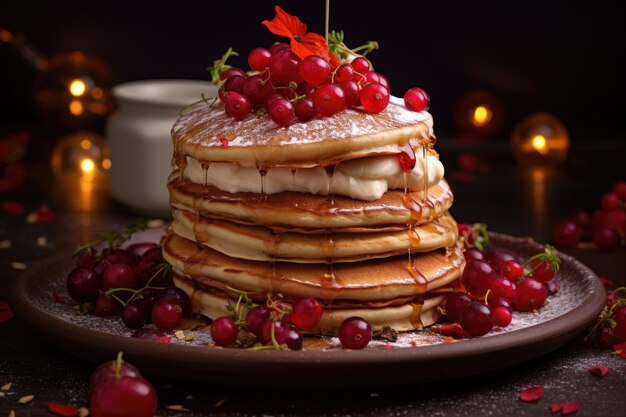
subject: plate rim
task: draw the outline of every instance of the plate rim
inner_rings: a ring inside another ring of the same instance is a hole
[[[98,351],[114,352],[122,349],[128,358],[143,357],[146,361],[155,362],[163,359],[163,355],[183,356],[188,363],[213,361],[231,363],[235,362],[242,367],[279,364],[283,367],[308,369],[327,364],[338,368],[353,367],[360,364],[379,366],[405,364],[420,364],[428,361],[457,360],[496,351],[506,351],[524,345],[534,345],[546,341],[546,332],[552,339],[562,341],[557,346],[533,357],[538,357],[563,345],[590,324],[605,305],[605,289],[593,271],[574,257],[558,252],[561,259],[571,265],[591,287],[587,297],[571,310],[562,315],[529,327],[491,336],[465,339],[452,343],[389,349],[369,349],[347,352],[343,350],[319,351],[254,351],[230,348],[218,349],[204,349],[197,345],[189,346],[177,344],[161,343],[112,334],[76,325],[39,309],[26,290],[33,279],[51,265],[67,264],[68,254],[58,253],[35,263],[15,280],[10,292],[8,301],[16,316],[41,333],[56,340],[67,348],[66,344],[77,341],[71,336],[78,326],[81,332],[94,342],[107,341],[100,349],[95,349],[93,359],[81,354],[77,355],[91,361],[99,357]],[[497,249],[499,241],[520,243],[529,250],[543,250],[543,245],[529,238],[522,238],[500,233],[489,232]],[[92,343],[81,342],[77,344],[88,349]],[[509,365],[505,365],[486,370],[498,369]],[[69,349],[71,354],[78,354],[73,349]]]

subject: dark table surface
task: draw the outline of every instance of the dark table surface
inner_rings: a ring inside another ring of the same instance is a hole
[[[289,390],[289,381],[270,389],[255,389],[244,386],[233,388],[151,378],[159,397],[158,415],[273,416],[405,416],[419,415],[442,416],[513,415],[518,416],[550,415],[549,404],[558,402],[575,401],[581,403],[578,416],[626,416],[626,359],[586,345],[581,336],[558,350],[534,361],[487,374],[434,383],[380,388],[351,388],[328,390]],[[623,148],[607,152],[599,147],[575,151],[565,168],[549,171],[522,169],[500,154],[506,154],[501,146],[493,152],[479,148],[490,165],[489,170],[476,176],[475,181],[454,184],[455,198],[453,213],[460,222],[487,222],[491,230],[548,241],[552,224],[575,208],[593,209],[614,180],[626,177],[622,163]],[[4,215],[0,218],[0,240],[11,240],[12,247],[0,250],[0,301],[7,299],[10,286],[21,272],[11,267],[12,262],[23,262],[28,266],[57,252],[70,252],[75,245],[93,238],[97,232],[119,228],[136,216],[110,199],[106,190],[93,192],[88,207],[78,199],[79,190],[64,188],[50,175],[47,163],[29,164],[30,180],[26,189],[12,195],[0,196],[0,201],[15,200],[23,202],[29,212],[41,204],[49,204],[59,217],[51,225],[27,224],[23,216],[15,217]],[[49,415],[45,409],[49,401],[89,407],[88,377],[96,365],[73,357],[51,345],[16,318],[0,324],[0,386],[12,382],[10,390],[0,397],[0,416],[7,416],[12,409],[19,416]],[[597,273],[615,280],[615,287],[626,285],[626,252],[622,250],[611,254],[601,254],[591,250],[574,249],[567,252],[584,262]],[[543,385],[547,391],[539,402],[530,404],[518,400],[519,392],[531,385]],[[440,151],[450,174],[454,169],[454,157],[463,147],[441,145]],[[608,375],[602,378],[591,375],[587,369],[597,365],[610,367]],[[167,404],[184,404],[191,412],[176,412],[165,409]],[[29,405],[17,405],[17,399],[30,393],[36,397]],[[36,242],[39,236],[46,236],[47,243],[42,247]],[[307,375],[293,375],[294,380]]]

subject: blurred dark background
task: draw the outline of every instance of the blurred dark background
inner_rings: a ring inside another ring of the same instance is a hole
[[[569,129],[573,142],[595,140],[624,143],[626,134],[622,121],[625,105],[626,26],[619,10],[601,2],[577,6],[570,2],[487,1],[463,2],[335,1],[331,5],[331,28],[345,30],[347,45],[357,46],[369,40],[378,40],[381,48],[370,55],[377,69],[391,79],[392,93],[401,96],[410,86],[421,86],[431,94],[433,114],[440,134],[453,134],[452,114],[455,103],[470,90],[481,89],[492,93],[503,101],[507,117],[501,135],[507,137],[512,126],[527,114],[538,111],[547,111],[559,117]],[[208,78],[206,68],[230,46],[243,55],[233,62],[244,65],[246,53],[257,46],[268,46],[277,40],[260,22],[273,17],[275,1],[194,1],[176,2],[6,1],[0,3],[0,28],[24,35],[29,43],[45,57],[77,50],[100,58],[112,66],[117,82],[155,78]],[[20,103],[21,78],[28,79],[28,68],[16,70],[9,53],[0,49],[0,85],[2,92],[0,123],[35,116],[27,104]],[[324,1],[283,0],[280,5],[309,25],[309,30],[323,34]]]

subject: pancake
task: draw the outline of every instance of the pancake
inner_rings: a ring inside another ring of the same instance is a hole
[[[440,294],[434,294],[426,297],[420,302],[410,302],[397,306],[390,306],[378,308],[339,308],[333,309],[323,308],[322,318],[318,327],[309,332],[319,334],[336,334],[344,320],[353,316],[358,316],[368,321],[374,331],[389,325],[397,331],[407,331],[431,325],[439,319],[438,307],[445,297]],[[230,314],[226,307],[228,305],[236,306],[237,302],[237,297],[221,296],[205,290],[197,288],[192,280],[174,276],[175,285],[186,292],[190,298],[193,312],[213,319]]]
[[[232,257],[258,261],[285,261],[301,263],[320,263],[332,258],[333,262],[352,262],[375,258],[387,257],[406,253],[410,248],[414,253],[426,252],[448,247],[457,240],[457,227],[452,217],[446,214],[429,223],[398,231],[371,233],[336,233],[319,235],[311,234],[302,234],[290,232],[277,234],[262,226],[247,226],[221,220],[209,219],[187,211],[174,209],[172,228],[177,235],[203,245]]]
[[[325,197],[296,192],[285,192],[269,195],[248,192],[230,193],[211,186],[204,186],[180,177],[180,172],[176,169],[170,177],[168,185],[172,207],[202,214],[204,216],[249,225],[263,225],[271,228],[278,232],[289,231],[323,233],[332,229],[337,232],[372,232],[371,228],[392,227],[406,229],[406,223],[423,224],[446,213],[453,203],[453,195],[447,183],[444,179],[428,189],[428,197],[424,202],[422,192],[409,192],[407,197],[403,190],[389,190],[379,200],[368,202],[340,196],[335,196],[331,199]]]
[[[312,120],[306,123],[296,123],[286,128],[278,128],[263,110],[236,122],[224,112],[223,107],[205,107],[182,116],[174,125],[171,132],[175,148],[175,159],[180,167],[185,164],[184,157],[189,156],[200,161],[217,162],[230,162],[249,167],[267,167],[278,166],[292,168],[335,165],[339,161],[377,155],[393,154],[398,153],[398,146],[406,144],[412,139],[428,140],[432,134],[432,118],[428,112],[412,112],[405,107],[402,99],[391,97],[388,107],[380,113],[374,115],[350,109],[338,113],[331,117]]]
[[[458,243],[449,248],[412,256],[412,270],[416,271],[414,278],[407,268],[407,255],[402,255],[388,258],[368,260],[354,263],[312,264],[300,264],[289,262],[262,262],[233,258],[176,235],[171,226],[166,231],[161,241],[164,259],[172,265],[175,273],[182,276],[186,276],[206,285],[223,289],[229,286],[241,291],[264,294],[278,293],[295,298],[314,297],[320,300],[354,300],[358,301],[387,300],[424,294],[451,283],[460,276],[465,262]]]

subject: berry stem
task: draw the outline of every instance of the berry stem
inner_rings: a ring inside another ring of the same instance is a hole
[[[232,56],[239,56],[239,54],[234,51],[232,47],[229,47],[227,51],[223,54],[221,58],[214,61],[212,66],[207,68],[210,73],[213,84],[215,84],[219,86],[223,86],[224,81],[220,79],[220,75],[227,70],[232,67],[225,62]]]
[[[185,112],[191,108],[192,108],[198,104],[203,103],[203,102],[213,109],[215,104],[219,98],[217,97],[206,97],[203,92],[201,95],[201,99],[187,105],[181,108],[182,109],[178,112],[180,117],[184,116]],[[211,100],[211,102],[208,101]]]
[[[149,221],[145,219],[137,219],[128,225],[126,229],[117,232],[101,233],[97,234],[98,239],[88,243],[79,245],[72,255],[74,257],[84,250],[91,248],[101,243],[106,242],[110,248],[117,246],[119,246],[131,238],[133,234],[145,230],[148,226]]]
[[[114,365],[115,377],[118,380],[122,379],[121,378],[121,368],[123,361],[122,357],[124,352],[120,351],[119,351]]]
[[[545,245],[544,252],[535,255],[529,258],[523,263],[524,271],[524,276],[530,275],[536,270],[544,263],[548,263],[551,270],[558,272],[560,268],[561,261],[556,252],[556,249],[551,245]],[[531,270],[527,270],[526,267],[536,260],[542,261],[538,263]]]

